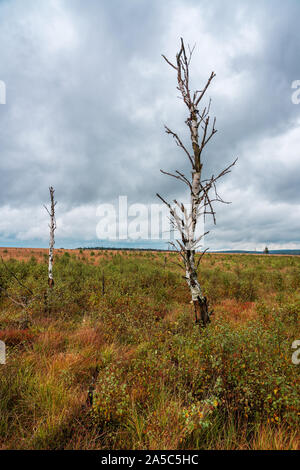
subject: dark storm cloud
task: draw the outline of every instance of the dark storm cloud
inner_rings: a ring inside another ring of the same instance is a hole
[[[300,168],[298,131],[300,106],[291,103],[291,82],[300,78],[298,62],[300,38],[298,23],[300,4],[296,1],[229,1],[189,1],[120,1],[102,2],[91,0],[87,4],[78,0],[52,0],[42,4],[34,1],[0,1],[0,29],[1,53],[0,78],[7,84],[7,104],[0,106],[1,177],[0,194],[1,232],[4,237],[14,234],[19,239],[37,238],[46,232],[32,229],[30,221],[23,213],[34,214],[37,227],[42,221],[40,206],[47,198],[47,186],[53,184],[60,202],[64,238],[94,238],[94,206],[112,200],[125,193],[131,202],[154,203],[157,190],[169,198],[185,191],[175,181],[159,174],[159,169],[190,171],[180,151],[163,131],[163,123],[186,136],[184,123],[185,109],[176,96],[176,77],[160,57],[161,52],[174,58],[181,35],[190,43],[197,43],[193,64],[193,83],[198,89],[213,69],[218,74],[210,92],[219,131],[205,156],[208,174],[220,170],[239,155],[239,162],[220,189],[225,198],[233,201],[233,205],[218,208],[218,226],[208,238],[212,248],[269,243],[286,245],[299,243],[297,214],[299,201],[298,178]]]

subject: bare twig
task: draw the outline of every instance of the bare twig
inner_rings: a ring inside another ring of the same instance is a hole
[[[22,283],[12,270],[10,270],[5,262],[2,257],[0,255],[1,261],[7,271],[18,283],[21,287],[25,289],[32,295],[34,295],[32,290]]]

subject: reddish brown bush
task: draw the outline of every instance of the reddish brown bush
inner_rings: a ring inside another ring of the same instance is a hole
[[[8,329],[0,331],[0,340],[4,341],[6,345],[11,346],[15,346],[24,343],[30,343],[34,340],[35,335],[27,329],[22,330],[18,329]]]

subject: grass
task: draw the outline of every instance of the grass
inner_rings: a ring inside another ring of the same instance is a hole
[[[2,293],[0,300],[0,340],[5,341],[7,350],[6,365],[0,365],[0,449],[298,449],[300,405],[299,382],[299,366],[291,364],[292,342],[299,337],[300,285],[300,258],[289,256],[263,256],[206,254],[201,265],[200,276],[205,293],[211,301],[215,312],[211,324],[203,331],[195,325],[188,291],[179,268],[171,262],[176,259],[175,254],[167,254],[146,252],[103,252],[57,251],[54,270],[55,288],[47,293],[47,264],[42,250],[27,255],[7,252],[5,256],[9,267],[34,294],[21,287],[4,266],[0,266],[0,281],[11,297],[17,299],[26,297],[29,305],[27,312],[14,304]],[[92,390],[93,403],[87,402],[88,390]],[[103,272],[105,280],[103,293]]]

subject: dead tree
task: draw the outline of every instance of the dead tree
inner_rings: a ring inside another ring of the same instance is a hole
[[[54,234],[56,227],[55,211],[55,207],[57,203],[54,199],[54,193],[55,191],[53,187],[49,187],[50,197],[50,211],[44,204],[44,206],[50,217],[50,222],[49,226],[50,230],[49,253],[48,276],[48,283],[50,289],[54,286],[53,271],[54,248],[55,241]]]
[[[209,312],[207,299],[204,295],[198,279],[198,267],[203,256],[207,250],[203,250],[196,264],[195,255],[201,240],[208,232],[204,233],[199,236],[196,235],[197,222],[209,213],[216,224],[215,213],[213,206],[215,202],[227,203],[217,194],[216,183],[221,177],[230,172],[236,160],[216,176],[212,176],[208,179],[202,179],[203,162],[202,157],[203,150],[217,131],[215,127],[216,119],[215,117],[211,125],[210,112],[211,99],[206,106],[199,110],[200,104],[216,74],[212,72],[203,89],[190,92],[190,64],[194,48],[186,50],[183,39],[181,39],[180,49],[176,56],[176,62],[172,63],[163,55],[164,60],[177,72],[177,88],[181,95],[180,97],[188,108],[188,116],[185,122],[188,127],[191,141],[191,151],[185,145],[177,134],[165,126],[166,133],[172,136],[177,144],[185,153],[190,163],[192,170],[190,179],[178,170],[171,174],[161,169],[161,173],[174,177],[187,185],[190,195],[190,207],[175,200],[170,204],[158,194],[156,195],[168,206],[170,213],[170,219],[175,229],[179,232],[180,236],[176,244],[172,242],[172,246],[178,251],[183,262],[182,266],[185,271],[185,278],[189,287],[195,314],[195,321],[201,325],[206,326],[210,319],[211,312]]]

